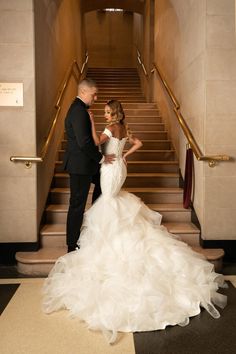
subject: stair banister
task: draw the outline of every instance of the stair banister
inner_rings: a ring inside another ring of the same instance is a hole
[[[143,71],[146,77],[148,76],[147,71],[144,64],[141,59],[141,55],[138,49],[137,50],[137,59],[142,68]]]
[[[42,163],[46,155],[48,148],[53,136],[56,123],[57,123],[58,118],[61,108],[61,102],[69,83],[70,79],[74,73],[74,69],[77,69],[80,78],[88,61],[88,53],[86,53],[86,57],[84,62],[82,65],[82,69],[80,70],[79,66],[76,60],[73,61],[68,70],[63,84],[62,87],[59,92],[57,101],[55,105],[56,110],[57,110],[51,126],[47,137],[44,145],[41,151],[40,156],[12,156],[10,157],[10,161],[15,162],[21,162],[25,163],[26,168],[31,168],[33,162],[34,163]]]
[[[164,77],[164,76],[159,68],[156,63],[153,63],[154,68],[151,70],[152,74],[155,70],[157,72],[159,76],[162,83],[166,89],[167,92],[174,106],[174,108],[173,109],[177,117],[179,123],[187,139],[189,144],[191,147],[196,158],[200,161],[207,161],[210,167],[212,167],[216,166],[217,162],[224,161],[229,161],[233,159],[230,156],[226,155],[203,155],[192,133],[185,120],[180,111],[180,105],[169,85]]]

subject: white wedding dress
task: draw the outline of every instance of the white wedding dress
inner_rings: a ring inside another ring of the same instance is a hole
[[[207,261],[175,236],[171,234],[161,224],[161,215],[151,210],[137,197],[121,189],[126,177],[127,172],[122,157],[122,152],[126,142],[126,137],[120,140],[110,136],[109,141],[104,144],[105,152],[109,154],[113,153],[117,156],[114,164],[103,164],[101,168],[101,182],[102,194],[90,209],[85,213],[83,226],[80,238],[80,250],[69,253],[59,258],[44,284],[43,311],[49,313],[62,309],[68,309],[72,315],[77,316],[86,322],[89,328],[103,331],[108,338],[109,342],[114,342],[118,331],[127,332],[159,330],[169,325],[187,325],[190,317],[200,313],[200,306],[205,308],[214,318],[221,316],[213,303],[223,308],[226,304],[226,296],[217,293],[219,286],[224,287],[223,276],[214,272],[212,264]],[[105,129],[107,135],[112,134]]]

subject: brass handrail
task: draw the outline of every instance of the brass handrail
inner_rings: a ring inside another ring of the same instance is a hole
[[[148,76],[147,71],[144,64],[141,59],[141,55],[138,49],[137,50],[137,59],[142,68],[143,72],[144,72],[145,76]]]
[[[196,158],[200,161],[207,161],[210,167],[214,167],[217,163],[217,162],[224,161],[228,161],[232,159],[230,156],[226,155],[213,155],[211,156],[203,155],[192,133],[185,120],[180,111],[180,105],[174,94],[163,75],[158,67],[154,62],[153,65],[155,67],[151,70],[152,74],[156,70],[174,106],[174,108],[173,109],[177,117],[179,123],[183,131],[186,138],[187,138],[188,142],[191,147]]]
[[[180,105],[177,99],[174,94],[163,75],[161,71],[155,63],[153,63],[154,67],[151,71],[152,73],[156,70],[160,78],[168,93],[173,103],[177,110],[178,109],[180,108]]]
[[[81,70],[80,69],[78,64],[76,60],[73,61],[68,70],[66,75],[66,79],[65,79],[61,89],[59,92],[58,98],[56,102],[55,107],[57,111],[54,118],[48,134],[47,138],[41,151],[40,156],[12,156],[10,157],[10,161],[15,162],[24,162],[26,167],[29,168],[32,166],[32,163],[39,163],[43,162],[44,159],[48,149],[48,147],[53,136],[55,127],[57,122],[58,118],[61,108],[60,104],[64,95],[69,82],[74,72],[74,68],[76,68],[78,72],[80,77],[84,69],[84,68],[88,61],[88,53],[86,53],[86,57]]]

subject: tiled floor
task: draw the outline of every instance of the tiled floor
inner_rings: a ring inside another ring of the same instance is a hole
[[[222,316],[218,319],[213,319],[204,309],[199,315],[192,318],[189,325],[185,327],[167,327],[166,330],[138,333],[124,335],[114,346],[109,346],[100,335],[89,332],[80,324],[69,319],[65,313],[46,318],[42,313],[40,306],[40,290],[44,279],[31,278],[27,277],[23,278],[17,271],[15,267],[0,266],[0,311],[1,315],[0,320],[1,333],[5,333],[4,341],[0,338],[0,342],[5,343],[5,347],[0,345],[0,354],[52,354],[130,354],[229,354],[236,353],[235,329],[236,325],[236,264],[225,264],[223,270],[225,277],[229,284],[229,288],[220,291],[228,296],[228,305],[224,310],[220,310]],[[58,342],[54,339],[50,344],[48,332],[43,330],[48,326],[58,335]],[[17,338],[17,342],[13,340],[8,344],[6,337],[10,331],[13,335],[9,338]],[[74,336],[81,336],[83,332],[83,340],[79,337],[78,346]],[[45,340],[49,344],[41,348],[41,344]],[[57,327],[59,322],[61,327],[60,332]],[[40,334],[40,341],[35,334]],[[18,335],[20,325],[21,336]],[[63,328],[64,339],[61,338]],[[67,329],[71,326],[72,333]]]
[[[168,327],[163,331],[157,331],[134,334],[134,339],[136,354],[231,354],[236,353],[236,342],[235,338],[236,320],[236,289],[229,281],[229,288],[222,291],[220,291],[228,296],[228,304],[224,310],[219,310],[222,316],[218,319],[214,319],[204,310],[197,316],[191,318],[189,325],[185,327],[173,326],[175,327]]]

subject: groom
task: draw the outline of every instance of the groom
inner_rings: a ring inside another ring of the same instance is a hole
[[[114,160],[114,155],[108,155],[104,156],[99,152],[98,148],[94,143],[92,135],[90,118],[87,110],[97,99],[97,90],[96,83],[90,79],[86,78],[78,84],[78,95],[70,107],[65,120],[65,127],[67,135],[67,148],[64,156],[63,167],[70,175],[70,203],[67,218],[67,239],[68,253],[78,248],[77,244],[80,234],[80,230],[83,220],[83,216],[91,182],[95,185],[92,200],[93,203],[101,193],[100,182],[100,174],[99,170],[101,162],[110,163]]]

